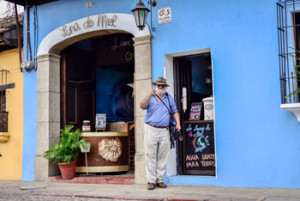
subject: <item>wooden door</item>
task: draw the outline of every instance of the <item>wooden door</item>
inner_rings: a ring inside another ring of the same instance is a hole
[[[62,53],[61,62],[61,127],[64,127],[66,125],[73,125],[77,128],[81,128],[83,120],[90,120],[92,129],[94,128],[95,120],[95,75],[94,58],[92,53],[87,51],[73,47],[72,48],[68,48]]]
[[[174,58],[174,81],[175,85],[174,87],[175,91],[174,98],[180,115],[181,125],[183,125],[183,121],[189,120],[188,119],[189,109],[191,105],[192,87],[192,66],[191,61],[188,60],[183,58]],[[183,145],[181,142],[177,142],[176,148],[177,156],[177,174],[182,174],[182,167],[183,159],[182,161],[183,151]],[[182,99],[182,89],[184,86],[187,90],[187,107],[188,109],[184,112],[182,108],[181,97]]]

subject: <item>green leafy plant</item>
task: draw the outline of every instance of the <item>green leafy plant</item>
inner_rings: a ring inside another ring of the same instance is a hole
[[[53,161],[53,163],[69,163],[76,160],[80,152],[80,146],[81,146],[85,147],[86,141],[83,139],[79,140],[80,131],[81,130],[77,129],[73,132],[70,130],[72,130],[74,126],[72,125],[67,125],[65,128],[60,130],[61,131],[60,136],[60,143],[52,146],[54,147],[50,149],[44,153],[44,157],[48,159],[49,161]]]

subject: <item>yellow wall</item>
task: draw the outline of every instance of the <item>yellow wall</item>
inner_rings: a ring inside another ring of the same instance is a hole
[[[10,135],[9,141],[2,143],[0,141],[0,152],[2,156],[0,158],[0,180],[21,180],[22,176],[22,158],[23,136],[23,74],[20,70],[19,63],[18,49],[11,50],[0,52],[0,70],[8,70],[9,72],[7,76],[7,83],[15,83],[15,88],[8,89],[6,95],[6,111],[8,111],[8,132]],[[0,84],[1,86],[1,79]]]

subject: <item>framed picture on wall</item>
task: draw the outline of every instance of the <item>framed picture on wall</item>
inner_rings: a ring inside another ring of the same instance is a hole
[[[96,118],[95,125],[96,130],[105,130],[106,126],[106,114],[96,114]]]

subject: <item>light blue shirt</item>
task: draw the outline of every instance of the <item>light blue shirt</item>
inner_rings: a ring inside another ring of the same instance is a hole
[[[144,109],[148,110],[147,111],[144,120],[145,123],[148,123],[155,126],[166,127],[170,126],[169,125],[170,117],[169,109],[171,111],[173,115],[174,115],[174,113],[178,112],[175,102],[171,95],[166,96],[166,94],[163,95],[162,101],[168,106],[169,110],[166,107],[162,102],[157,99],[155,95],[152,95],[148,104]],[[171,108],[173,109],[171,110],[170,108]],[[169,98],[169,102],[168,100]]]

